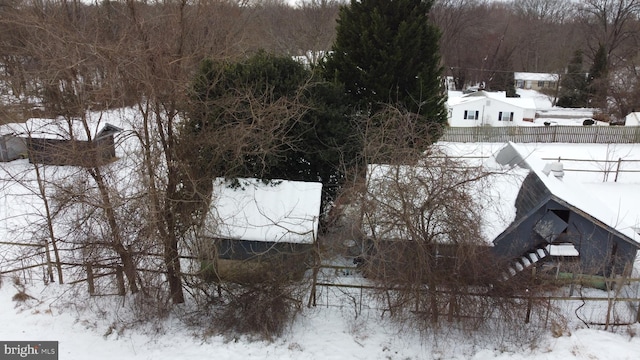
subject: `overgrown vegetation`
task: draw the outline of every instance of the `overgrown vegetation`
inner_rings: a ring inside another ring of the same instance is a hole
[[[511,295],[522,295],[521,288],[502,287],[496,261],[489,257],[481,241],[481,189],[489,174],[454,161],[433,147],[447,122],[441,78],[452,71],[459,86],[492,78],[495,86],[511,91],[513,66],[532,71],[558,71],[566,62],[562,54],[544,64],[520,57],[506,24],[498,20],[486,41],[478,41],[481,27],[461,22],[472,13],[474,21],[504,19],[514,10],[505,5],[471,1],[353,1],[338,10],[338,2],[314,1],[295,10],[285,6],[228,1],[100,2],[16,1],[0,2],[0,89],[2,109],[21,121],[34,114],[57,119],[63,138],[95,140],[95,127],[113,109],[126,108],[122,141],[123,161],[101,165],[89,158],[87,164],[54,174],[49,166],[35,164],[22,175],[35,171],[36,184],[20,180],[44,205],[42,232],[34,231],[34,249],[45,249],[48,282],[65,281],[61,263],[76,265],[64,275],[130,299],[140,318],[167,316],[173,305],[193,301],[199,313],[211,314],[216,330],[272,339],[282,334],[301,309],[309,267],[317,271],[321,251],[329,248],[327,238],[321,239],[313,260],[292,257],[261,262],[240,261],[238,274],[222,277],[213,240],[203,246],[202,230],[210,207],[213,178],[249,177],[323,182],[325,204],[346,199],[344,206],[360,206],[364,221],[354,219],[344,237],[363,230],[368,247],[363,272],[383,289],[376,296],[399,321],[417,321],[419,328],[430,328],[445,318],[477,325],[499,312],[504,319],[532,305],[522,298],[506,300]],[[606,94],[607,77],[615,68],[614,59],[626,53],[626,37],[601,46],[590,84],[591,95]],[[579,23],[578,17],[567,22],[560,13],[531,15],[517,6],[522,23],[558,30]],[[306,66],[291,59],[291,55],[307,55],[331,52],[323,66]],[[584,21],[598,17],[592,2],[586,2]],[[17,284],[16,302],[30,299],[23,286]],[[322,219],[327,234],[334,223],[329,216]],[[94,152],[72,153],[73,157],[90,158]],[[502,34],[501,46],[495,46],[495,34]],[[584,66],[575,58],[575,74]],[[213,273],[204,273],[213,258]],[[538,34],[540,43],[549,34]]]

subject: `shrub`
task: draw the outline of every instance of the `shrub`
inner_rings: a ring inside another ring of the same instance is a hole
[[[302,292],[298,285],[294,283],[270,282],[260,282],[252,284],[225,286],[227,303],[220,305],[214,317],[219,327],[221,332],[228,334],[248,335],[257,337],[261,339],[270,341],[281,335],[288,325],[290,325],[301,309],[301,303]]]

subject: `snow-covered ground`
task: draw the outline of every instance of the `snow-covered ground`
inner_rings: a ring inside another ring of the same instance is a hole
[[[516,336],[490,331],[469,335],[446,329],[438,336],[426,334],[423,338],[415,330],[396,328],[377,310],[363,310],[356,318],[353,306],[321,306],[305,309],[283,336],[271,342],[203,335],[203,331],[188,326],[181,320],[189,314],[186,308],[179,307],[165,319],[141,324],[127,323],[129,311],[119,298],[88,298],[82,295],[71,296],[75,290],[68,285],[28,286],[27,293],[34,298],[23,303],[13,301],[12,297],[19,291],[6,276],[0,292],[0,303],[4,309],[0,315],[0,341],[59,341],[59,359],[71,360],[100,359],[231,359],[384,359],[403,360],[434,359],[541,359],[637,359],[640,352],[640,324],[618,328],[612,332],[586,328],[576,320],[571,322],[561,331],[526,331]]]
[[[395,360],[448,359],[637,359],[640,355],[640,324],[618,327],[611,331],[589,328],[573,316],[575,309],[566,311],[567,321],[560,332],[533,327],[511,335],[489,329],[472,335],[448,329],[445,322],[439,335],[421,334],[415,329],[398,327],[390,322],[386,314],[374,307],[360,309],[341,291],[321,287],[318,307],[303,309],[301,314],[282,336],[271,342],[207,335],[205,329],[188,325],[192,316],[190,304],[177,306],[166,318],[141,323],[132,312],[131,297],[88,297],[84,284],[74,285],[42,284],[42,269],[35,269],[30,279],[21,278],[20,282],[26,284],[26,293],[32,297],[23,303],[11,299],[22,287],[14,285],[14,274],[3,274],[0,301],[4,309],[0,314],[0,341],[36,340],[41,341],[59,341],[60,359],[236,359],[390,359]],[[2,165],[3,174],[0,178],[1,205],[0,210],[0,241],[13,241],[30,237],[26,231],[32,215],[38,217],[38,208],[33,206],[38,198],[21,185],[17,188],[8,174],[29,175],[29,165],[25,159]],[[526,144],[539,157],[601,160],[640,159],[640,145],[536,144]],[[640,203],[640,173],[623,173],[616,183],[610,178],[603,183],[603,172],[588,173],[567,171],[565,178],[600,187],[599,191],[612,199],[617,195],[621,209]],[[505,144],[470,144],[440,143],[459,155],[489,157]],[[8,254],[2,246],[1,269],[6,269]],[[338,274],[338,282],[353,282],[351,275]],[[115,119],[105,119],[126,128],[126,122]],[[125,160],[127,153],[118,148],[118,155]],[[577,162],[570,167],[583,166],[588,163]],[[55,176],[64,176],[65,171],[61,171]]]

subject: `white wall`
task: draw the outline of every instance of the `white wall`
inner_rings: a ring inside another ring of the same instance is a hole
[[[449,123],[451,127],[470,127],[487,125],[496,127],[503,126],[516,126],[524,124],[523,118],[528,118],[533,119],[535,116],[535,109],[526,109],[504,102],[494,99],[484,98],[480,98],[476,101],[460,103],[449,107],[450,116]],[[478,111],[479,115],[479,120],[468,120],[464,119],[464,111]],[[499,121],[499,112],[513,112],[513,121]]]
[[[625,126],[640,126],[640,112],[633,112],[626,116],[625,121]]]
[[[482,105],[484,101],[474,101],[476,102],[455,105],[449,108],[449,125],[452,127],[470,127],[481,126],[482,124],[483,107]],[[478,111],[479,119],[475,120],[468,120],[464,118],[464,111]]]

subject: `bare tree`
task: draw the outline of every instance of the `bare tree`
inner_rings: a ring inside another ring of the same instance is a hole
[[[514,12],[518,20],[510,30],[514,32],[520,46],[515,54],[517,59],[514,63],[520,70],[536,72],[560,72],[565,65],[567,59],[571,54],[572,49],[581,48],[580,38],[573,23],[575,12],[570,2],[555,0],[523,0],[514,2]]]
[[[604,46],[608,58],[613,62],[613,57],[623,58],[626,53],[624,47],[636,38],[638,33],[638,25],[636,18],[640,12],[640,3],[636,0],[583,0],[579,8],[579,12],[584,22],[586,32],[589,47],[594,54],[599,46]]]
[[[350,190],[351,206],[358,206],[360,216],[349,219],[359,222],[364,252],[358,260],[362,260],[361,271],[376,286],[375,297],[399,324],[415,326],[421,330],[436,329],[443,320],[470,330],[484,328],[497,317],[505,327],[519,328],[526,322],[527,307],[548,306],[529,299],[526,294],[537,293],[537,289],[529,279],[520,279],[516,282],[506,281],[501,277],[506,265],[492,253],[483,232],[483,220],[490,204],[488,188],[494,174],[481,167],[453,157],[435,144],[423,152],[416,149],[417,134],[423,133],[411,120],[411,115],[394,108],[389,108],[370,119],[361,119],[364,149],[363,156],[366,163],[366,176],[360,175]],[[369,121],[378,126],[366,126]]]
[[[486,12],[486,8],[481,2],[474,0],[442,0],[436,2],[430,12],[430,17],[441,31],[440,46],[442,57],[446,67],[445,74],[453,77],[457,90],[461,90],[469,83],[480,81],[477,73],[482,67],[482,59],[485,54],[480,44],[483,33],[486,29]]]
[[[518,13],[526,18],[535,19],[545,22],[552,23],[561,23],[571,16],[572,11],[572,7],[570,2],[559,0],[515,0],[514,5]]]

